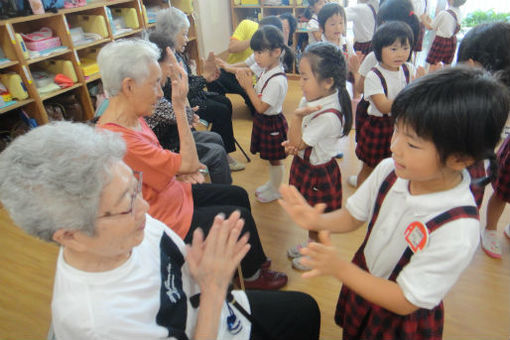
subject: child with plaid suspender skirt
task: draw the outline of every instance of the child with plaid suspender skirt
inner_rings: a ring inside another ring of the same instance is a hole
[[[292,117],[289,133],[289,141],[285,144],[286,150],[294,155],[290,173],[289,183],[297,188],[309,204],[313,206],[320,203],[326,205],[326,211],[332,211],[340,208],[342,204],[342,187],[340,170],[335,157],[340,151],[340,138],[349,133],[352,123],[352,115],[349,95],[346,89],[346,61],[340,49],[332,44],[325,42],[311,44],[307,47],[300,62],[301,87],[303,91],[303,97],[298,108]],[[293,267],[299,270],[308,270],[299,261],[300,254],[299,249],[306,246],[307,242],[288,249],[288,254],[292,261]],[[317,241],[317,233],[311,231],[308,236],[308,240]]]
[[[371,52],[371,40],[377,26],[377,12],[379,8],[379,1],[375,0],[362,0],[356,5],[345,8],[347,21],[353,21],[354,45],[354,50],[364,55],[366,55]]]
[[[510,140],[508,136],[498,149],[497,156],[494,152],[487,154],[486,159],[490,160],[489,164],[497,164],[497,170],[489,168],[488,174],[485,170],[484,162],[480,162],[469,168],[470,174],[473,179],[477,179],[472,185],[472,191],[478,204],[482,202],[485,187],[478,184],[488,175],[494,190],[488,201],[487,206],[486,229],[482,232],[481,245],[486,254],[494,258],[501,258],[502,252],[497,230],[497,226],[502,213],[507,203],[510,203]],[[457,63],[461,62],[473,66],[481,66],[495,75],[510,89],[510,55],[507,50],[510,45],[510,23],[506,22],[493,23],[480,25],[470,30],[464,37],[459,46]],[[510,224],[504,228],[504,235],[510,240]]]
[[[367,117],[362,121],[357,138],[356,155],[363,163],[357,179],[358,186],[366,179],[376,165],[385,158],[391,156],[390,142],[393,131],[393,119],[391,115],[391,105],[393,100],[402,89],[409,83],[411,75],[415,73],[412,64],[405,64],[409,59],[413,42],[413,34],[409,26],[403,22],[393,21],[384,24],[377,30],[373,40],[374,53],[379,63],[367,74],[364,83],[364,97],[369,103],[367,110]]]
[[[448,0],[449,8],[450,9],[441,11],[435,18],[433,22],[426,13],[421,16],[423,25],[428,29],[435,31],[435,37],[426,59],[426,63],[433,65],[441,62],[446,65],[451,64],[453,60],[457,46],[457,41],[456,34],[460,31],[461,13],[459,7],[464,4],[467,0]]]
[[[254,51],[254,59],[263,72],[258,75],[258,79],[254,89],[251,73],[240,70],[235,73],[240,85],[244,88],[256,111],[253,122],[250,151],[254,154],[259,153],[261,158],[270,161],[269,181],[256,189],[256,197],[259,202],[265,203],[273,201],[280,197],[278,190],[283,178],[284,167],[281,161],[287,157],[282,143],[287,139],[287,121],[282,113],[283,105],[287,92],[288,87],[287,80],[281,60],[284,58],[286,63],[294,61],[291,49],[284,43],[282,31],[271,25],[267,25],[260,28],[253,36],[250,42],[250,46]]]
[[[328,213],[322,213],[324,207],[308,205],[294,187],[281,187],[282,198],[281,204],[297,224],[306,229],[319,232],[320,243],[311,243],[301,251],[303,264],[311,267],[312,271],[302,274],[304,278],[326,275],[331,275],[343,283],[334,320],[343,328],[343,339],[378,339],[441,340],[444,321],[443,299],[469,264],[478,246],[480,227],[477,208],[469,189],[470,179],[466,167],[484,158],[486,153],[494,149],[510,108],[510,102],[504,87],[481,70],[459,67],[445,69],[421,78],[404,89],[395,99],[392,109],[396,126],[392,141],[393,158],[382,161],[367,180],[348,200],[345,208]],[[361,227],[365,222],[369,222],[366,238],[350,263],[342,259],[330,241],[329,232],[346,233]]]

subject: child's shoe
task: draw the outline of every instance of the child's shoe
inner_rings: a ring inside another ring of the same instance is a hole
[[[301,249],[307,247],[309,241],[305,241],[292,247],[287,250],[287,253],[288,257],[292,259],[302,257],[302,255],[300,252]]]
[[[272,202],[280,198],[281,198],[281,196],[278,192],[271,188],[267,190],[262,192],[257,195],[256,194],[256,198],[259,202],[263,203],[267,203]]]
[[[264,184],[258,187],[257,188],[255,192],[256,197],[257,196],[263,192],[269,190],[271,188],[271,184],[270,181],[269,181]]]
[[[510,238],[510,224],[508,224],[504,230],[504,234],[509,240]]]
[[[302,257],[293,258],[291,262],[292,262],[292,267],[297,270],[302,271],[309,271],[313,269],[301,263],[301,259],[305,257],[304,256],[300,256]]]
[[[481,244],[482,248],[488,256],[499,259],[502,255],[501,249],[497,235],[497,230],[489,230],[485,229],[482,233],[481,238]],[[506,230],[505,233],[506,235]]]
[[[357,186],[357,176],[355,175],[353,175],[348,177],[347,182],[350,186],[356,188]]]

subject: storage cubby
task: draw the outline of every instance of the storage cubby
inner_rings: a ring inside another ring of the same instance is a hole
[[[83,109],[83,114],[80,120],[87,120],[92,118],[94,114],[94,109],[87,86],[97,84],[100,78],[97,68],[94,64],[100,48],[112,40],[140,36],[143,30],[155,25],[148,24],[144,15],[144,6],[161,9],[169,7],[169,3],[164,0],[113,0],[107,1],[95,0],[82,7],[61,9],[56,13],[48,13],[15,18],[0,21],[0,46],[6,61],[0,64],[0,74],[15,73],[19,76],[28,96],[24,99],[18,100],[11,105],[0,108],[0,115],[21,108],[40,125],[49,122],[47,109],[49,103],[57,103],[60,99],[72,96]],[[48,26],[64,48],[49,52],[45,51],[39,55],[28,55],[23,45],[19,43],[20,34],[28,34]],[[39,93],[34,78],[34,73],[42,69],[51,69],[69,75],[69,71],[73,72],[72,76],[73,84],[65,88],[59,88],[47,93]],[[190,58],[196,61],[198,69],[200,70],[200,58],[198,42],[194,27],[194,20],[192,15],[188,15],[191,24],[190,33],[192,38],[187,48]],[[81,26],[84,33],[94,33],[99,35],[100,39],[87,42],[73,41],[72,34],[76,33],[73,29]],[[122,17],[130,31],[113,34],[110,23],[115,23],[115,17]],[[112,21],[108,15],[108,8],[112,14]]]

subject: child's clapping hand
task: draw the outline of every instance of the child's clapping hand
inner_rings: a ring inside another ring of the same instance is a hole
[[[338,251],[331,243],[329,231],[319,231],[319,239],[320,243],[315,242],[311,242],[304,248],[299,251],[304,256],[300,258],[301,263],[306,266],[312,268],[312,270],[302,274],[302,278],[311,278],[321,276],[330,276],[337,277],[339,272],[341,271],[341,265],[346,261],[338,256]]]
[[[251,70],[247,68],[239,68],[241,69],[237,69],[235,74],[237,79],[239,83],[245,90],[251,87],[252,89],[253,85],[253,79]]]
[[[315,230],[317,223],[326,207],[326,204],[320,203],[313,207],[308,204],[305,199],[294,186],[284,185],[284,184],[280,186],[280,193],[282,197],[279,201],[280,204],[284,209],[297,224],[307,230]]]

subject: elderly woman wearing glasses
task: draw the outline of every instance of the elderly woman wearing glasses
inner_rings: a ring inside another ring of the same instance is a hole
[[[187,74],[177,63],[171,50],[167,48],[171,60],[170,75],[173,89],[172,102],[176,117],[180,140],[180,154],[176,154],[162,148],[153,132],[147,125],[143,117],[152,113],[154,106],[162,96],[160,81],[162,74],[157,61],[161,54],[154,44],[141,40],[125,40],[110,43],[102,48],[98,56],[98,62],[104,87],[110,98],[110,104],[98,121],[98,127],[116,132],[121,133],[127,145],[127,151],[124,160],[131,169],[144,172],[142,189],[143,197],[150,204],[149,211],[150,215],[163,222],[174,231],[186,242],[191,241],[194,230],[200,226],[207,233],[217,213],[229,214],[238,209],[245,222],[243,231],[250,234],[249,243],[251,247],[247,255],[241,263],[246,289],[278,289],[286,284],[287,276],[283,273],[273,271],[269,269],[271,263],[264,253],[251,211],[249,199],[245,190],[236,186],[216,184],[190,184],[183,181],[199,182],[204,179],[199,172],[201,165],[198,160],[195,146],[185,112],[187,89]]]
[[[122,161],[127,146],[118,134],[77,123],[62,122],[40,127],[16,139],[0,156],[0,200],[16,224],[27,232],[44,240],[56,242],[61,246],[57,261],[52,304],[52,325],[58,339],[145,339],[265,339],[268,333],[276,339],[318,338],[320,315],[315,301],[307,295],[295,292],[247,291],[232,291],[235,301],[258,321],[252,324],[243,317],[235,303],[226,301],[229,282],[242,257],[249,251],[248,236],[241,233],[243,222],[237,211],[228,218],[217,215],[206,239],[199,228],[194,232],[191,245],[185,246],[181,238],[164,224],[148,215],[149,206],[140,193],[143,174],[134,172]]]

